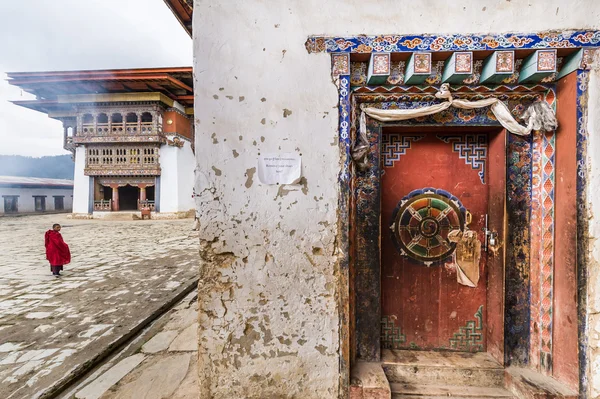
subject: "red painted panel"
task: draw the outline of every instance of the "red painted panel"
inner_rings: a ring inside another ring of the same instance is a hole
[[[488,167],[489,201],[489,229],[498,233],[500,246],[496,252],[488,252],[487,265],[488,270],[487,289],[487,307],[494,310],[487,314],[487,350],[500,364],[504,364],[504,272],[505,250],[505,209],[506,187],[506,147],[507,133],[505,129],[496,134],[490,134],[489,139]]]
[[[458,130],[443,129],[435,133],[382,133],[392,135],[382,140],[382,169],[384,173],[381,179],[382,207],[381,233],[382,258],[382,318],[386,325],[401,329],[395,333],[395,343],[382,339],[382,345],[392,345],[396,348],[479,350],[485,350],[486,345],[485,328],[487,307],[486,302],[486,254],[482,251],[479,282],[476,288],[459,285],[453,262],[435,263],[429,267],[412,259],[402,256],[394,244],[389,226],[395,209],[402,198],[414,190],[430,187],[447,191],[457,197],[474,217],[469,229],[476,231],[482,244],[484,236],[483,231],[488,206],[489,184],[482,184],[482,177],[487,178],[487,133],[465,133]],[[467,136],[484,141],[477,144],[465,142]],[[453,136],[445,142],[437,136]]]
[[[189,139],[192,139],[191,134],[191,122],[189,118],[175,111],[168,111],[164,113],[163,124],[163,132],[166,134],[173,133],[177,133]],[[171,121],[171,123],[168,122]]]
[[[576,234],[577,215],[576,190],[577,163],[576,158],[576,73],[571,73],[559,81],[557,88],[557,117],[559,125],[556,135],[555,220],[555,249],[553,333],[553,377],[565,383],[573,389],[578,390],[578,354],[577,301]]]

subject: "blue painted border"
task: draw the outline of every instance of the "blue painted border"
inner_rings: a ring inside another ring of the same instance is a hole
[[[599,46],[600,42],[600,31],[592,30],[580,30],[576,31],[547,31],[535,33],[514,33],[469,35],[461,34],[443,35],[439,34],[425,35],[382,35],[339,37],[331,36],[310,36],[305,44],[309,53],[325,52],[330,53],[404,52],[425,51],[435,52],[446,51],[508,50],[523,49],[571,48]]]
[[[350,382],[351,345],[350,338],[350,322],[351,318],[350,311],[349,271],[350,261],[350,180],[351,172],[350,133],[350,98],[351,92],[349,75],[340,75],[338,88],[339,102],[338,106],[339,118],[339,144],[340,154],[343,160],[343,164],[338,177],[340,191],[338,199],[338,235],[340,252],[339,267],[340,279],[343,283],[338,288],[338,295],[339,321],[341,328],[339,339],[341,354],[340,358],[339,389],[342,395],[349,390]]]

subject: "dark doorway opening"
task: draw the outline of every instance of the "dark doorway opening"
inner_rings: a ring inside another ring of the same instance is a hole
[[[149,201],[155,201],[155,188],[154,186],[150,186],[146,188],[146,199]]]
[[[134,187],[130,185],[127,185],[123,187],[119,187],[119,210],[124,211],[128,211],[137,210],[137,205],[139,197],[140,190],[138,187]]]
[[[64,210],[64,196],[54,196],[54,206],[55,210]]]
[[[4,212],[7,213],[17,213],[18,211],[18,196],[4,196]]]
[[[45,212],[46,209],[45,196],[34,196],[34,200],[35,210],[37,212]]]

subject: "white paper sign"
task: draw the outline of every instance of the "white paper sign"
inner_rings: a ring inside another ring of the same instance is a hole
[[[270,153],[259,156],[258,167],[258,174],[260,182],[264,184],[290,184],[297,180],[301,177],[301,156],[296,153]]]

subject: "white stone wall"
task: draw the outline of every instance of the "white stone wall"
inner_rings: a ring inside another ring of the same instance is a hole
[[[85,164],[85,146],[80,146],[76,148],[75,158],[74,177],[73,208],[73,214],[89,214],[90,197],[90,177],[84,174]]]
[[[160,213],[166,213],[184,212],[194,209],[193,193],[195,161],[190,142],[184,141],[184,146],[180,148],[174,146],[164,145],[160,147],[161,183],[160,190]],[[169,140],[174,137],[168,136]]]
[[[336,303],[336,267],[337,175],[339,171],[337,92],[330,75],[330,55],[307,53],[303,45],[309,35],[348,35],[394,33],[498,33],[510,31],[531,32],[554,29],[593,28],[600,27],[600,2],[551,0],[510,1],[480,0],[441,2],[428,0],[371,2],[351,0],[265,2],[252,0],[220,2],[195,0],[194,18],[196,147],[197,157],[196,203],[201,215],[200,347],[200,376],[201,398],[268,397],[335,398],[338,394],[339,348],[338,311]],[[268,186],[258,183],[256,169],[259,152],[302,152],[304,179],[300,185]],[[595,248],[594,257],[600,261],[600,248]],[[589,114],[600,114],[596,104]],[[595,86],[589,96],[600,95]],[[591,185],[600,188],[599,177]],[[589,198],[599,201],[599,193]]]
[[[18,201],[18,213],[31,213],[35,212],[35,203],[34,196],[45,196],[46,212],[55,212],[54,196],[63,196],[64,206],[64,212],[71,212],[73,201],[73,189],[49,188],[18,188],[0,187],[0,214],[4,214],[4,200],[1,196],[19,196]]]

